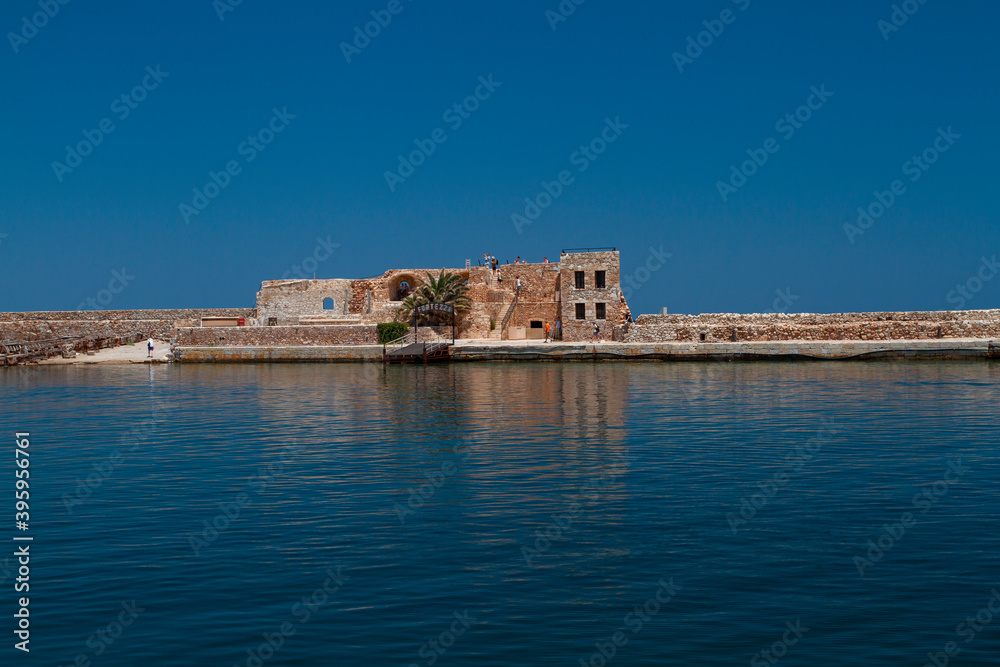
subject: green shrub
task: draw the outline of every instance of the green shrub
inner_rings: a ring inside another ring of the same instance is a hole
[[[382,344],[387,343],[402,337],[408,332],[409,326],[406,322],[392,322],[388,323],[381,323],[377,324],[378,343]]]
[[[491,317],[489,321],[489,327],[491,331],[495,330],[496,324],[495,318]]]

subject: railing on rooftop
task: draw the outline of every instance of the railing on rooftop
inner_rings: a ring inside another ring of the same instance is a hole
[[[562,249],[562,254],[572,253],[577,252],[595,252],[610,251],[614,251],[617,249],[614,247],[595,247],[593,248],[578,248]]]

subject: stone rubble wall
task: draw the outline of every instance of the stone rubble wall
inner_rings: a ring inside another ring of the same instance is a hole
[[[807,341],[838,340],[912,340],[946,338],[991,338],[1000,336],[1000,310],[980,310],[976,311],[922,311],[824,314],[789,314],[777,313],[755,314],[642,315],[630,326],[616,328],[616,339],[623,338],[625,343],[668,342],[729,342],[802,340]]]
[[[519,300],[537,302],[553,302],[557,299],[560,282],[559,264],[548,264],[538,263],[536,264],[520,264],[502,265],[497,269],[503,280],[497,287],[507,293],[512,294],[516,291],[516,282],[519,277],[523,286]]]
[[[377,331],[374,325],[313,325],[309,326],[223,327],[180,327],[176,329],[175,339],[177,346],[266,346],[299,345],[372,345],[377,343]]]
[[[0,313],[0,341],[31,341],[65,337],[121,337],[136,333],[164,340],[170,340],[173,336],[175,326],[198,326],[202,317],[242,317],[252,324],[256,309],[236,308],[216,309],[101,310],[91,311],[44,311],[9,313]]]

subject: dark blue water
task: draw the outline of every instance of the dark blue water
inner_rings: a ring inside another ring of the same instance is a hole
[[[996,665],[1000,659],[1000,615],[988,610],[994,591],[1000,589],[1000,459],[997,455],[1000,363],[850,363],[767,364],[476,364],[382,369],[357,365],[127,366],[0,369],[5,534],[30,536],[30,656],[14,650],[13,540],[5,548],[0,664],[187,665],[726,665],[925,665],[929,652],[953,665]],[[14,432],[30,431],[31,523],[26,534],[13,529]]]

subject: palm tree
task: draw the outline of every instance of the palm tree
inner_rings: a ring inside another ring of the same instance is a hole
[[[439,303],[453,306],[457,314],[466,312],[471,309],[471,299],[467,296],[468,288],[466,281],[462,276],[448,272],[442,269],[437,278],[427,273],[427,279],[414,289],[413,293],[403,300],[399,313],[404,321],[411,318],[415,309],[419,306],[430,303]],[[426,317],[433,319],[440,317],[440,313],[430,313]]]

